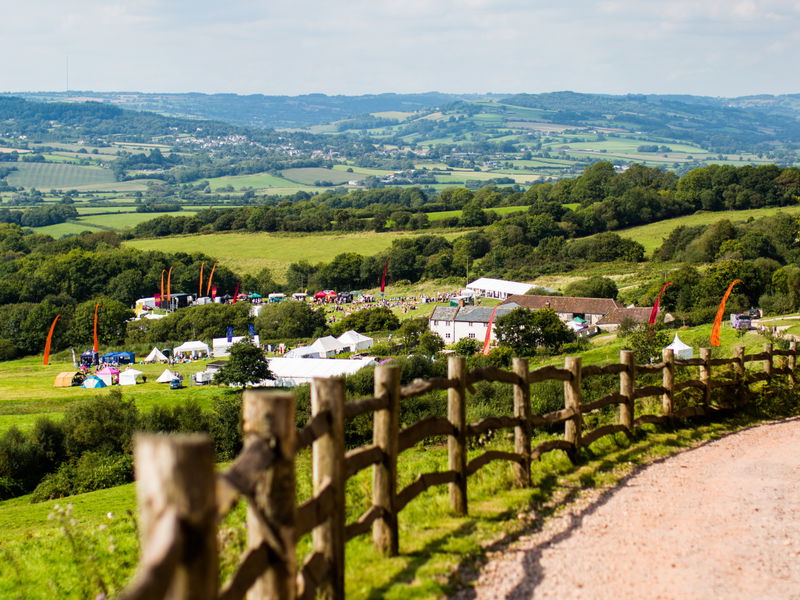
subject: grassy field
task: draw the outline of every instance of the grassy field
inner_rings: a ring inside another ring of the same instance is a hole
[[[800,215],[800,205],[785,207],[776,207],[735,211],[713,212],[703,212],[618,231],[615,233],[641,243],[648,254],[660,246],[665,238],[677,227],[685,226],[709,225],[725,219],[735,222],[744,222],[751,218],[756,219],[767,216],[771,216],[780,212],[793,215]]]
[[[190,211],[181,211],[157,213],[144,213],[128,212],[112,214],[99,214],[82,216],[75,219],[81,223],[120,230],[133,227],[143,222],[162,216],[192,216],[197,211]]]
[[[15,166],[18,170],[9,174],[6,178],[10,186],[41,189],[39,190],[59,189],[63,190],[84,187],[91,187],[114,182],[114,176],[111,170],[97,167],[83,167],[66,164],[38,163],[0,163],[0,166]]]
[[[361,179],[362,177],[354,173],[349,173],[342,170],[338,170],[322,168],[292,168],[281,171],[283,177],[290,181],[304,185],[313,185],[318,181],[329,181],[336,185],[345,184],[351,180]]]
[[[31,228],[34,232],[58,238],[64,237],[70,235],[76,235],[86,231],[94,232],[101,231],[102,229],[88,224],[78,223],[67,222],[36,228]]]
[[[302,189],[316,189],[314,188],[309,188],[283,178],[272,175],[268,173],[255,173],[257,174],[229,176],[207,179],[213,192],[221,188],[231,186],[236,190],[240,190],[244,188],[263,189],[267,189],[272,193],[293,193]]]
[[[458,568],[469,566],[485,554],[488,543],[503,539],[509,542],[521,533],[537,527],[564,503],[578,498],[588,488],[610,489],[639,466],[747,425],[743,419],[661,431],[647,425],[631,440],[619,434],[596,442],[579,465],[573,467],[562,452],[552,452],[532,464],[532,487],[523,489],[512,487],[512,468],[506,463],[494,462],[469,479],[469,517],[456,517],[449,508],[447,487],[437,485],[414,500],[400,514],[400,555],[383,559],[373,548],[369,534],[357,538],[347,544],[346,585],[348,598],[440,598],[452,593],[461,580]],[[129,512],[135,511],[134,485],[124,486],[32,505],[27,497],[0,502],[0,553],[4,568],[0,568],[0,597],[34,599],[95,597],[102,590],[112,597],[132,574],[136,559],[136,528]],[[53,396],[47,382],[58,366],[54,365],[50,374],[29,360],[0,363],[0,397],[11,395],[18,405],[38,394]],[[434,443],[405,451],[399,459],[400,489],[415,479],[418,473],[447,469],[446,448],[441,444]],[[240,506],[222,523],[223,573],[229,576],[244,536],[244,508]],[[371,473],[368,468],[347,482],[347,515],[351,522],[370,504]],[[606,340],[582,355],[586,365],[617,361],[620,345]],[[297,458],[297,490],[299,502],[310,496],[309,453],[303,452]],[[683,340],[692,345],[707,342],[710,325],[680,332]],[[498,436],[484,447],[471,449],[469,459],[488,449],[510,451],[507,436]],[[723,350],[716,355],[730,355],[734,344],[741,342],[734,331],[723,329]],[[742,339],[751,352],[760,348],[763,338],[749,334]],[[563,356],[536,360],[534,365],[563,363]],[[184,391],[161,392],[161,399],[179,400]],[[139,398],[151,384],[135,388],[137,404],[147,406]],[[298,544],[301,556],[310,545],[306,536]],[[18,371],[14,383],[7,378]],[[537,442],[549,436],[538,434]],[[520,512],[531,516],[519,519]]]
[[[502,206],[504,207],[499,207],[484,209],[486,210],[495,212],[500,215],[506,215],[515,213],[526,212],[528,208],[527,206]],[[460,217],[462,213],[462,210],[452,210],[450,211],[446,211],[426,213],[430,221],[435,221],[453,217]]]
[[[242,233],[199,235],[128,241],[123,243],[144,250],[159,250],[167,252],[193,252],[202,251],[218,259],[227,266],[242,273],[256,273],[264,267],[269,268],[277,279],[282,280],[289,265],[300,260],[306,260],[312,263],[329,261],[340,252],[357,252],[363,255],[372,255],[388,248],[393,240],[419,234],[394,232],[382,233],[366,232],[345,234],[278,235],[263,233]],[[462,232],[447,232],[439,234],[451,240],[459,236]]]

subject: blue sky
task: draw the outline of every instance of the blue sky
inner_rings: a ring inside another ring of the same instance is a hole
[[[69,56],[69,85],[72,90],[288,94],[316,93],[351,94],[394,92],[540,92],[562,90],[605,93],[679,93],[719,96],[735,96],[762,93],[800,93],[800,2],[783,0],[567,0],[543,2],[539,0],[219,0],[31,0],[24,2],[1,1],[3,24],[0,39],[0,91],[53,91],[66,89],[66,63]]]

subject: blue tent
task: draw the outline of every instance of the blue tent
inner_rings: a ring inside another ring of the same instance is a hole
[[[107,387],[105,383],[99,377],[95,376],[91,376],[86,378],[81,386],[83,388],[102,388]]]
[[[131,364],[135,363],[135,354],[131,352],[109,352],[100,357],[101,361],[106,363],[127,364]]]

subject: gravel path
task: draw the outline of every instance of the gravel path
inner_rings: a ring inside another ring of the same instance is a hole
[[[458,593],[457,599],[528,598],[562,600],[589,600],[800,599],[800,418],[753,427],[645,467],[613,489],[595,491],[544,524],[542,529],[491,555],[474,588]]]

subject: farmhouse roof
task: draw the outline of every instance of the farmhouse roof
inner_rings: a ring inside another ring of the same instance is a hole
[[[460,308],[453,320],[461,322],[477,322],[488,323],[494,310],[494,307],[465,306]],[[495,318],[498,318],[512,311],[514,307],[498,307]]]
[[[437,320],[452,321],[455,317],[458,312],[458,307],[448,306],[436,306],[433,311],[431,315],[430,319]]]
[[[598,325],[611,324],[621,324],[625,319],[630,320],[636,323],[647,323],[652,311],[652,307],[633,307],[629,308],[618,308],[613,310],[601,318],[597,323]]]
[[[607,298],[596,298],[528,295],[513,295],[500,305],[504,307],[513,305],[534,310],[549,308],[553,309],[556,313],[585,314],[596,314],[605,315],[621,307],[615,300]]]

